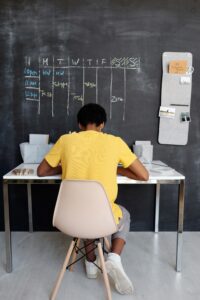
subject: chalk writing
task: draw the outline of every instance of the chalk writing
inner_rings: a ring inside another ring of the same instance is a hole
[[[117,67],[120,68],[118,67],[134,68],[132,69],[136,68],[140,68],[140,60],[139,58],[127,57],[123,57],[121,58],[114,58],[111,60],[111,64],[113,67]]]
[[[96,84],[92,82],[86,82],[84,83],[86,87],[92,88],[96,87]]]
[[[108,86],[110,81],[108,101],[110,120],[113,116],[112,107],[117,103],[122,103],[123,107],[122,111],[122,119],[125,120],[126,112],[127,95],[126,88],[127,90],[126,77],[127,77],[126,70],[140,70],[140,57],[113,57],[109,59],[105,57],[97,58],[65,57],[45,56],[39,58],[36,66],[35,59],[30,56],[25,57],[24,77],[25,99],[29,101],[38,101],[38,114],[40,114],[41,103],[41,98],[46,97],[50,99],[51,107],[51,115],[54,116],[54,106],[57,105],[56,101],[59,94],[59,90],[63,90],[62,98],[66,92],[66,103],[67,117],[70,113],[70,105],[73,105],[73,102],[78,102],[82,105],[84,105],[86,96],[90,89],[95,89],[95,93],[94,100],[99,104],[99,80],[103,78],[99,76],[102,69],[107,70],[110,80],[104,84]],[[123,93],[122,98],[113,94],[113,90],[115,87],[115,69],[121,70],[120,73],[122,77],[122,83]],[[70,71],[74,69],[78,74],[77,76],[82,78],[79,84],[75,81],[74,72]],[[93,80],[87,82],[89,68],[94,76]],[[94,69],[95,72],[91,71]]]
[[[64,88],[68,86],[68,83],[67,82],[63,82],[57,81],[58,82],[54,81],[53,84],[55,87],[59,87]]]
[[[64,76],[64,70],[56,70],[55,72],[55,76]]]
[[[45,96],[49,98],[52,98],[52,92],[43,90],[39,91],[41,92],[41,96]]]
[[[43,69],[42,71],[42,75],[45,76],[52,76],[52,70],[50,69]]]
[[[31,87],[38,87],[38,81],[30,79],[26,79],[25,82],[25,86],[26,88]]]
[[[25,97],[34,99],[38,99],[39,95],[38,97],[38,93],[30,90],[26,90],[25,93]]]
[[[94,68],[98,67],[103,68],[110,68],[111,66],[114,68],[123,68],[125,67],[129,69],[139,69],[140,67],[140,58],[138,57],[114,57],[110,59],[104,58],[83,58],[71,57],[68,57],[64,58],[55,58],[54,61],[54,68],[63,69],[61,68],[66,68],[71,67],[69,68],[79,67]],[[39,59],[39,63],[40,67],[45,68],[52,67],[53,63],[53,57],[44,57]],[[30,57],[25,57],[25,61],[26,67],[30,67],[32,62],[32,58]],[[60,71],[54,75],[64,75],[63,71],[58,70]]]
[[[38,71],[28,68],[25,68],[24,71],[24,75],[29,76],[38,76]]]
[[[84,100],[82,95],[75,95],[77,96],[73,96],[73,100],[75,100],[83,102],[83,100]]]
[[[123,98],[114,96],[112,94],[111,98],[111,102],[114,103],[118,102],[122,102],[125,100]]]

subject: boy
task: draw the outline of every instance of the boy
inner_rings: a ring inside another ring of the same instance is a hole
[[[122,139],[113,135],[107,134],[101,132],[106,122],[106,113],[103,107],[97,104],[91,103],[82,107],[78,113],[77,120],[81,131],[78,133],[67,134],[60,137],[56,143],[39,166],[37,172],[38,176],[48,176],[62,173],[62,179],[76,179],[95,180],[100,182],[104,188],[110,201],[114,217],[119,230],[112,237],[111,251],[108,255],[106,263],[106,268],[108,273],[113,280],[117,291],[122,294],[130,294],[134,291],[132,283],[126,274],[123,268],[120,255],[126,242],[126,237],[129,231],[130,225],[130,213],[123,207],[115,204],[117,193],[117,174],[123,175],[133,179],[147,181],[149,177],[148,172]],[[96,262],[96,258],[95,253],[90,251],[93,246],[90,241],[85,241],[86,257],[85,265],[88,278],[97,278],[98,268],[91,262]],[[124,166],[122,168],[117,165],[120,163]]]

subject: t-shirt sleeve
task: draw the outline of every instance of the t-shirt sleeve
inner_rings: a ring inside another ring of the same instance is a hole
[[[117,146],[119,150],[119,163],[121,163],[122,164],[124,168],[126,168],[132,164],[137,158],[137,156],[133,153],[125,142],[120,138],[118,138],[118,144]]]
[[[61,160],[62,148],[62,139],[61,136],[58,140],[47,154],[45,157],[45,159],[51,167],[55,167],[58,166]]]

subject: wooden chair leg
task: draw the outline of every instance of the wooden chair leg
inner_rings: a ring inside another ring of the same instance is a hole
[[[75,247],[72,254],[72,258],[71,263],[75,263],[73,262],[75,261],[77,257],[77,253]],[[80,245],[80,241],[82,240],[78,238],[76,245],[78,248]],[[74,264],[72,265],[70,265],[72,266],[68,269],[72,272],[74,268]]]
[[[112,300],[110,285],[107,272],[106,270],[104,257],[102,249],[102,246],[100,242],[98,242],[98,249],[101,265],[102,270],[103,274],[104,281],[106,289],[107,296],[107,300]]]
[[[110,252],[111,248],[110,243],[107,237],[104,237],[105,246],[106,246],[108,252]]]
[[[57,293],[61,283],[66,270],[66,268],[70,259],[70,257],[72,253],[75,243],[75,241],[73,240],[70,245],[65,259],[62,267],[59,273],[54,287],[50,297],[51,300],[55,300]]]

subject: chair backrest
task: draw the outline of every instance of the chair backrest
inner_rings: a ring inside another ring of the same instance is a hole
[[[117,226],[115,222],[110,204],[105,191],[101,184],[97,181],[85,180],[63,180],[61,184],[53,216],[53,226],[57,227],[61,231],[71,236],[79,238],[92,239],[103,237],[110,235],[117,231]]]

